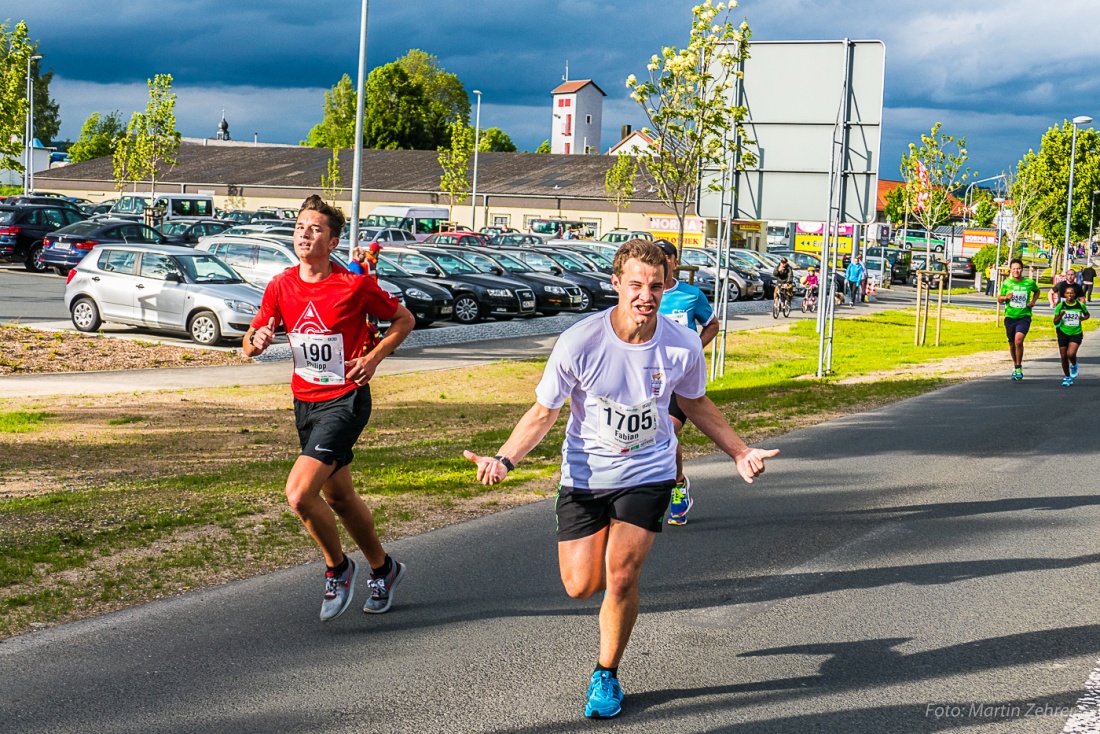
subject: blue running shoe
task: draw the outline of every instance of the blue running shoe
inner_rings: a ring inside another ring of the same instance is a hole
[[[686,515],[693,505],[693,501],[690,495],[690,481],[686,475],[683,481],[678,483],[673,488],[667,523],[671,525],[682,525],[686,524]]]
[[[1062,382],[1062,386],[1072,386],[1073,384],[1073,379],[1070,377],[1065,377]]]
[[[620,713],[623,694],[618,679],[612,676],[611,671],[603,670],[598,670],[593,673],[588,690],[585,716],[589,718],[612,718]]]
[[[1079,371],[1078,365],[1075,363],[1070,366],[1070,378],[1074,380],[1078,377]]]

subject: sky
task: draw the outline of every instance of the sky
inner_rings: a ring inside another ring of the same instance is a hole
[[[89,113],[145,109],[148,79],[157,73],[172,73],[177,100],[177,126],[185,137],[212,137],[224,109],[234,139],[297,144],[320,119],[324,91],[357,69],[360,1],[320,0],[305,5],[287,0],[100,0],[94,4],[66,0],[35,0],[19,9],[33,39],[39,40],[43,67],[55,70],[50,94],[61,104],[61,139],[75,139]],[[970,170],[980,178],[1010,170],[1050,126],[1082,114],[1100,118],[1100,46],[1094,42],[1094,29],[1100,25],[1100,4],[1093,0],[922,0],[743,0],[732,17],[749,21],[754,40],[872,39],[884,41],[887,53],[880,178],[895,179],[906,146],[940,121],[946,133],[967,138]],[[623,84],[629,74],[644,76],[649,58],[663,46],[685,44],[693,2],[682,0],[524,0],[401,0],[377,0],[369,6],[368,68],[384,64],[417,47],[439,57],[440,65],[483,94],[481,125],[501,127],[521,149],[533,150],[551,134],[550,90],[560,84],[568,62],[570,79],[592,78],[604,91],[602,150],[617,142],[621,125],[643,126],[645,117]]]

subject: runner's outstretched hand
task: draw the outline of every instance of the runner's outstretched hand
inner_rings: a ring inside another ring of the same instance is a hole
[[[764,460],[775,456],[781,452],[777,449],[771,450],[749,448],[744,452],[736,457],[735,461],[738,471],[746,483],[752,483],[754,478],[765,471],[765,465]]]
[[[466,450],[463,453],[465,458],[477,464],[477,480],[486,485],[493,485],[499,483],[505,479],[508,473],[508,470],[503,463],[492,457],[479,456],[470,451]]]

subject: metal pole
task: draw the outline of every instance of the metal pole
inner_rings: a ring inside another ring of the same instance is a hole
[[[938,302],[938,306],[936,330],[936,337],[935,346],[940,346],[940,341],[942,318],[943,294],[943,278],[941,277],[939,281]]]
[[[472,90],[477,97],[477,101],[475,121],[475,138],[473,172],[472,193],[471,224],[471,229],[476,229],[477,189],[478,167],[480,112],[482,93],[478,90]]]
[[[728,301],[728,278],[723,278],[723,273],[728,272],[722,268],[722,243],[728,238],[727,195],[729,188],[729,179],[732,174],[730,165],[722,176],[718,228],[717,257],[715,273],[714,311],[719,320],[720,330],[711,344],[712,353],[711,357],[710,376],[711,381],[717,379],[718,374],[719,346],[721,342],[721,336],[726,328],[726,319],[727,311],[725,307]],[[728,138],[726,138],[723,154],[723,161],[728,155]]]
[[[28,105],[28,111],[26,120],[24,141],[26,162],[24,174],[24,194],[30,194],[33,189],[33,150],[34,146],[33,117],[33,110],[34,106],[33,93],[32,62],[41,59],[42,55],[33,55],[28,57],[27,66],[26,90]]]
[[[1100,194],[1100,191],[1094,190],[1092,194],[1090,206],[1090,222],[1089,237],[1087,245],[1086,259],[1086,264],[1091,267],[1092,261],[1092,243],[1094,223],[1095,198],[1097,194]]]
[[[1092,122],[1092,118],[1087,116],[1078,116],[1073,119],[1073,129],[1070,164],[1070,172],[1068,189],[1066,223],[1063,253],[1063,270],[1068,270],[1069,266],[1069,247],[1071,232],[1071,220],[1074,176],[1076,143],[1077,129],[1079,124],[1088,124]]]
[[[362,181],[362,167],[365,103],[365,88],[368,17],[369,11],[369,0],[362,0],[357,85],[357,104],[354,149],[351,225],[349,244],[349,258],[351,250],[358,245]]]

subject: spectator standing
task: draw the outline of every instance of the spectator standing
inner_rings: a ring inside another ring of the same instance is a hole
[[[862,285],[866,275],[866,269],[862,262],[862,255],[856,255],[854,259],[848,264],[845,270],[846,287],[849,291],[852,305],[854,306],[860,297]]]
[[[1091,302],[1091,297],[1096,276],[1096,270],[1090,263],[1081,271],[1080,276],[1082,294],[1086,302]]]

